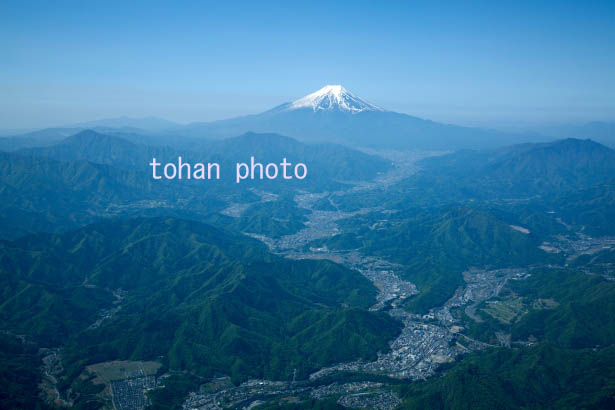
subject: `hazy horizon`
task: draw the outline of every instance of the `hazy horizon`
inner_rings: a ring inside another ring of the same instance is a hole
[[[444,123],[494,128],[530,128],[538,126],[615,120],[615,54],[611,45],[615,42],[615,5],[609,1],[580,4],[566,3],[551,4],[519,3],[507,5],[476,1],[468,5],[435,3],[412,5],[392,3],[385,7],[359,3],[292,5],[252,5],[188,4],[181,7],[151,3],[90,5],[75,3],[54,4],[23,2],[2,5],[0,32],[5,64],[0,67],[0,129],[32,129],[125,116],[135,118],[154,116],[181,123],[217,120],[258,113],[312,92],[327,84],[341,84],[359,96],[386,109]]]
[[[442,123],[462,126],[520,132],[529,131],[539,131],[545,128],[553,127],[583,125],[593,122],[614,123],[615,118],[569,118],[558,120],[542,121],[529,118],[511,119],[498,119],[490,121],[488,117],[469,119],[449,120],[447,116],[439,117],[432,117],[420,115],[410,112],[402,112],[382,107],[390,111],[400,112],[404,114]],[[183,120],[174,119],[166,116],[150,115],[133,116],[119,113],[105,117],[86,117],[70,122],[55,122],[43,123],[38,125],[6,127],[0,124],[0,135],[7,135],[17,132],[25,132],[47,128],[73,127],[93,123],[114,120],[161,120],[180,125],[187,125],[193,123],[217,121],[249,115],[259,114],[283,103],[294,101],[293,99],[264,108],[259,111],[242,112],[218,118]]]

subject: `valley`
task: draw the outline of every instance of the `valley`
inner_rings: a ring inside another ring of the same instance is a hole
[[[574,212],[560,205],[588,178],[586,171],[529,185],[524,174],[536,171],[532,164],[517,177],[509,170],[494,172],[485,169],[512,166],[517,171],[519,148],[505,149],[488,158],[473,152],[404,151],[318,147],[307,148],[282,136],[249,134],[219,146],[256,142],[261,137],[272,144],[289,144],[314,158],[329,155],[363,159],[376,178],[370,179],[364,170],[321,175],[316,166],[307,186],[255,184],[247,178],[241,192],[230,186],[198,198],[189,186],[143,186],[136,174],[117,175],[116,170],[85,162],[85,193],[94,185],[100,193],[93,202],[104,218],[91,225],[92,215],[65,212],[75,206],[89,208],[69,193],[67,207],[50,208],[49,216],[81,226],[56,233],[37,233],[0,243],[0,267],[6,273],[6,301],[0,310],[13,334],[27,334],[46,350],[42,387],[48,403],[77,408],[91,403],[116,409],[179,408],[185,409],[362,407],[393,410],[438,387],[441,377],[456,377],[467,362],[489,367],[493,352],[545,354],[541,347],[552,344],[565,355],[575,355],[578,349],[608,348],[612,332],[609,304],[614,293],[615,239],[599,221],[608,215],[609,184],[600,195],[600,208],[582,202]],[[21,182],[9,170],[29,164],[50,173],[69,189],[74,163],[42,156],[7,155],[6,179],[17,188]],[[76,157],[88,137],[139,151],[146,149],[88,131],[44,152],[54,158]],[[103,385],[95,381],[96,366],[112,366],[116,361],[157,362],[156,371],[125,371]],[[611,152],[588,142],[564,141],[544,146],[524,147],[523,153],[585,149],[611,160]],[[30,205],[18,196],[11,199],[7,215]],[[126,189],[108,190],[107,176],[127,181]],[[608,167],[601,165],[596,174],[600,184],[608,184]],[[48,181],[33,170],[27,179],[43,185]],[[544,165],[549,174],[560,172],[563,162]],[[105,170],[101,180],[93,183],[90,176]],[[15,225],[20,233],[28,229],[28,223]]]
[[[424,380],[433,375],[440,364],[454,361],[457,356],[493,346],[460,333],[463,329],[463,321],[451,315],[451,309],[463,307],[466,315],[477,323],[483,320],[474,313],[478,304],[497,296],[508,281],[525,279],[528,274],[528,268],[489,270],[473,268],[463,273],[464,283],[446,303],[423,315],[410,313],[401,307],[404,300],[419,293],[415,285],[400,278],[398,273],[402,266],[382,258],[363,254],[356,249],[342,250],[330,250],[326,247],[309,246],[314,241],[331,237],[342,233],[337,221],[357,215],[387,211],[381,207],[360,209],[352,212],[315,209],[315,204],[324,198],[339,198],[347,194],[385,188],[413,174],[418,169],[415,162],[423,157],[412,152],[406,156],[399,152],[392,156],[395,160],[393,170],[372,183],[358,184],[344,191],[296,194],[295,201],[298,207],[309,211],[305,227],[294,234],[277,238],[246,232],[246,234],[264,242],[272,252],[290,259],[327,259],[359,272],[378,288],[377,302],[370,310],[383,310],[403,324],[402,333],[389,343],[391,352],[379,354],[377,360],[370,362],[359,360],[323,368],[311,374],[307,381],[291,382],[253,380],[236,387],[226,388],[213,392],[193,392],[184,403],[184,409],[248,408],[275,399],[291,400],[294,395],[307,395],[321,400],[334,396],[339,398],[337,402],[344,407],[365,407],[394,410],[401,402],[397,395],[381,383],[322,383],[325,380],[354,373],[360,375],[378,375],[393,379]],[[222,213],[238,218],[249,205],[234,204]],[[354,399],[357,395],[372,398],[370,402]],[[272,194],[261,193],[261,200],[269,201]],[[500,345],[510,346],[510,342],[505,340]]]

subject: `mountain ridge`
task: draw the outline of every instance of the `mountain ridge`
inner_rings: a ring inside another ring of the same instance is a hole
[[[172,369],[193,371],[207,377],[222,373],[241,381],[252,376],[285,379],[297,367],[302,378],[322,366],[355,357],[374,358],[378,350],[387,351],[387,341],[399,333],[399,323],[382,313],[366,311],[377,295],[376,288],[359,273],[328,261],[286,259],[269,253],[265,245],[249,237],[193,221],[169,217],[116,219],[115,218],[59,234],[35,234],[13,241],[0,241],[0,270],[5,287],[0,314],[6,327],[18,331],[28,331],[29,337],[46,347],[65,342],[62,360],[67,369],[68,383],[78,376],[85,362],[135,358],[164,361]],[[113,300],[110,290],[122,288],[122,308],[95,327],[98,308],[107,309]],[[344,334],[353,336],[339,349]],[[28,300],[36,300],[35,306],[28,306]],[[76,308],[74,312],[64,306]]]

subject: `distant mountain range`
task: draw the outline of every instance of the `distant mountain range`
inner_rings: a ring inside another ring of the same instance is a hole
[[[196,122],[185,125],[154,117],[138,118],[121,117],[86,122],[34,131],[14,137],[0,138],[0,150],[7,150],[51,144],[85,129],[93,129],[102,133],[129,136],[142,142],[162,143],[168,145],[179,145],[199,139],[218,139],[236,136],[249,132],[283,134],[303,141],[336,142],[357,146],[399,149],[438,149],[443,150],[493,148],[524,142],[542,142],[560,138],[590,138],[611,146],[615,146],[615,123],[593,122],[587,124],[550,127],[540,127],[532,131],[516,132],[467,127],[440,123],[384,109],[357,96],[340,85],[327,85],[319,90],[296,100],[282,104],[259,114],[249,115],[211,122]]]
[[[573,124],[554,126],[537,127],[536,131],[544,135],[546,135],[561,138],[579,138],[584,139],[589,138],[615,148],[615,122],[609,122],[593,121],[583,124]]]
[[[117,136],[134,142],[152,145],[168,145],[174,141],[168,136],[160,136],[152,132],[147,132],[141,129],[135,128],[118,128],[98,126],[92,127],[71,126],[72,127],[46,128],[12,136],[0,137],[0,151],[14,151],[25,148],[36,147],[43,147],[55,144],[69,137],[88,130],[111,136]]]
[[[111,118],[85,122],[71,125],[69,127],[90,128],[105,127],[109,128],[130,129],[137,129],[152,132],[157,132],[163,130],[171,130],[180,128],[181,124],[156,117],[132,118],[124,116],[123,117]]]

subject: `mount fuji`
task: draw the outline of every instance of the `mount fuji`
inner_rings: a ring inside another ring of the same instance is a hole
[[[495,131],[444,124],[384,109],[357,96],[340,85],[327,85],[317,91],[291,102],[287,102],[262,113],[206,123],[192,123],[177,132],[190,137],[224,138],[239,135],[248,132],[284,134],[303,141],[334,142],[359,146],[400,149],[443,149],[486,148],[507,145],[529,137]]]
[[[283,104],[278,107],[274,108],[271,112],[275,111],[279,112],[306,109],[316,112],[321,111],[340,111],[355,114],[367,111],[386,111],[381,108],[362,99],[350,92],[340,85],[327,85],[319,90],[306,96],[292,102]]]

